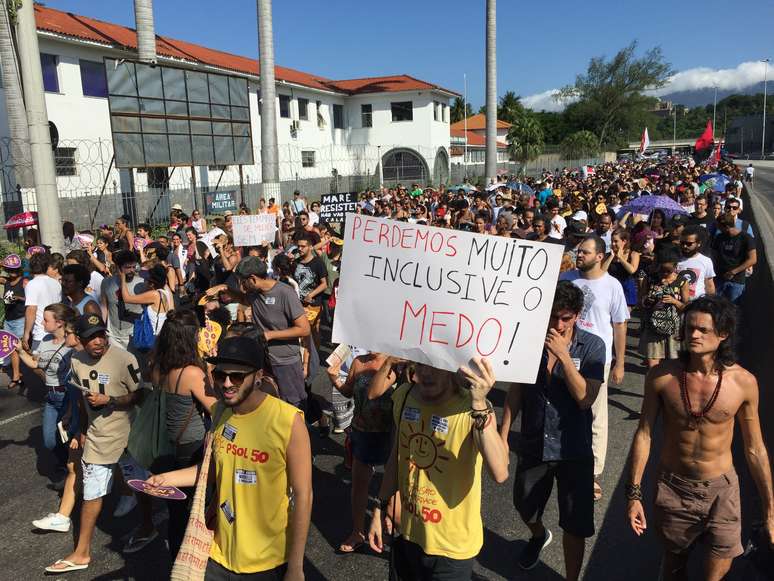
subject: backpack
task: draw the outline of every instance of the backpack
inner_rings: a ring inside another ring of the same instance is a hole
[[[132,340],[133,344],[137,350],[143,352],[148,351],[154,347],[156,338],[156,334],[158,330],[158,314],[155,327],[151,325],[150,318],[148,314],[149,305],[143,306],[143,312],[140,318],[134,321],[133,335]],[[162,302],[164,302],[160,291],[158,291]]]

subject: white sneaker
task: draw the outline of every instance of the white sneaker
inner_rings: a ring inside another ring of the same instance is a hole
[[[32,521],[33,526],[39,529],[60,532],[67,532],[70,530],[71,522],[70,518],[58,513],[49,513],[48,515],[38,520]]]
[[[131,512],[137,505],[137,501],[133,495],[128,496],[121,496],[119,500],[113,513],[113,517],[118,518],[125,516]]]

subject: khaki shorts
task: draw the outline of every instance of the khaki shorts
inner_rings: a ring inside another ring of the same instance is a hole
[[[712,480],[693,480],[668,472],[662,472],[658,480],[654,508],[656,527],[668,552],[677,554],[687,552],[698,538],[707,546],[714,558],[723,559],[735,558],[743,553],[741,541],[741,516],[739,483],[737,474],[733,470]]]

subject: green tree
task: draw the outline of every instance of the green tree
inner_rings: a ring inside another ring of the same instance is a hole
[[[564,87],[560,92],[560,98],[578,100],[574,105],[583,107],[581,111],[590,117],[588,125],[582,128],[592,130],[598,136],[600,147],[626,139],[624,135],[630,130],[633,114],[646,108],[650,99],[642,97],[644,91],[663,87],[673,72],[671,65],[665,62],[660,46],[650,49],[641,57],[636,57],[637,42],[633,41],[630,45],[622,49],[610,60],[600,57],[592,58],[585,74],[576,75],[575,84]]]
[[[574,133],[563,139],[560,145],[560,150],[564,159],[578,159],[592,157],[599,153],[599,141],[596,135],[587,130],[582,130]]]
[[[521,98],[512,91],[507,91],[500,99],[498,106],[498,111],[497,115],[498,119],[512,124],[524,113],[525,109],[520,100]]]
[[[456,96],[451,107],[450,114],[451,123],[455,123],[462,120],[466,117],[470,117],[474,114],[470,103],[465,103],[464,99]]]
[[[512,158],[520,163],[525,164],[529,161],[536,158],[542,153],[544,146],[544,134],[541,125],[533,114],[526,111],[516,119],[509,130],[507,137],[507,141],[509,145],[509,152]]]

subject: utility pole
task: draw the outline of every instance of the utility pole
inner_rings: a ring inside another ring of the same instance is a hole
[[[672,154],[675,155],[676,153],[676,129],[677,111],[677,107],[673,105],[673,112],[674,116],[673,123],[673,147]]]
[[[62,252],[64,248],[61,213],[58,196],[55,167],[45,100],[41,64],[33,2],[25,0],[18,10],[17,32],[19,57],[26,106],[34,181],[38,211],[39,228],[42,242],[50,247],[52,252]]]
[[[770,59],[767,58],[762,60],[764,64],[764,92],[763,105],[762,128],[761,155],[761,159],[765,159],[765,144],[766,122],[766,112],[767,90],[767,74],[768,64]]]
[[[261,167],[264,198],[274,197],[281,207],[277,135],[275,71],[272,16],[272,0],[257,0],[260,72],[260,110],[261,133]]]
[[[714,90],[713,112],[713,116],[712,129],[713,133],[712,137],[714,142],[715,138],[715,134],[716,116],[717,94],[717,85],[715,85]]]
[[[497,179],[497,146],[496,142],[497,126],[497,76],[496,53],[496,0],[486,0],[486,106],[486,131],[485,135],[486,147],[485,173],[487,182]]]
[[[464,125],[464,151],[463,160],[464,174],[464,178],[467,179],[468,175],[467,171],[468,157],[468,146],[467,123],[467,76],[465,72],[464,77],[464,92],[463,103]]]

